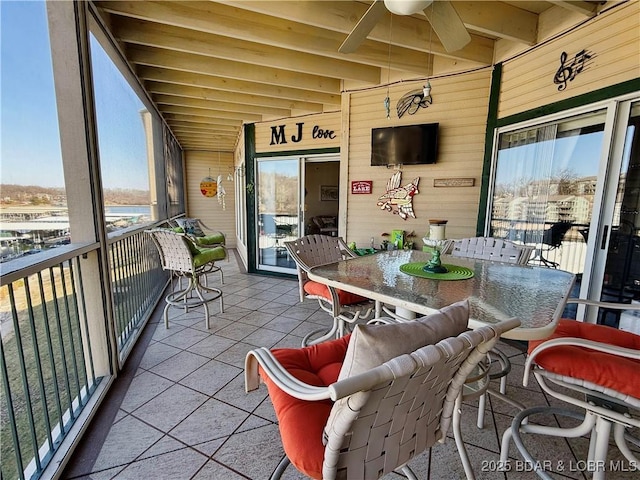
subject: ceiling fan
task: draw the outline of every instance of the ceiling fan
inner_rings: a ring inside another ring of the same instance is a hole
[[[464,24],[458,15],[450,1],[444,0],[375,0],[358,22],[339,48],[340,53],[353,53],[366,38],[387,10],[394,14],[401,15],[411,15],[421,12],[426,16],[433,30],[438,37],[447,52],[452,52],[460,49],[470,42],[471,38]]]

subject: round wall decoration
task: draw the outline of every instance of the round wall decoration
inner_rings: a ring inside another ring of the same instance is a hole
[[[200,190],[203,196],[208,197],[213,197],[217,195],[217,182],[213,178],[208,176],[203,178],[200,183]]]

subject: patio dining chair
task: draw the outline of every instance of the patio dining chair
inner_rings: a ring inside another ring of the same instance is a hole
[[[449,240],[443,249],[443,253],[458,257],[481,259],[505,263],[524,265],[528,262],[533,251],[533,246],[517,244],[503,239],[491,237],[472,237],[466,238]],[[505,396],[507,375],[511,372],[511,365],[507,356],[497,348],[493,348],[489,353],[488,358],[492,367],[490,375],[491,380],[500,380],[500,386],[499,391],[501,400],[511,403]],[[484,428],[484,415],[486,408],[486,393],[479,398],[477,428]],[[499,369],[494,368],[499,365]]]
[[[370,319],[374,310],[375,304],[372,300],[316,282],[309,280],[307,273],[314,267],[357,257],[340,237],[333,237],[322,235],[308,235],[292,241],[284,242],[285,247],[296,264],[299,282],[300,301],[307,299],[316,299],[319,303],[320,308],[329,314],[333,320],[333,324],[329,330],[323,329],[313,331],[303,338],[302,346],[312,345],[333,338],[341,337],[349,331],[349,326],[358,321]]]
[[[535,255],[531,260],[531,262],[536,262],[547,267],[554,268],[558,268],[560,264],[557,262],[548,258],[549,253],[557,251],[562,245],[563,240],[567,232],[572,228],[572,224],[569,222],[560,221],[553,224],[543,232],[541,244],[540,248],[536,249]]]
[[[146,231],[151,237],[159,252],[162,269],[172,273],[171,282],[171,291],[165,298],[166,305],[163,311],[165,327],[169,329],[168,312],[170,307],[174,306],[188,309],[203,306],[204,308],[206,329],[210,329],[208,303],[218,299],[220,303],[220,312],[223,312],[223,299],[221,290],[206,285],[206,274],[222,271],[215,263],[226,258],[226,250],[222,245],[211,248],[198,247],[188,235],[167,229],[154,229]],[[173,287],[173,280],[174,276],[180,279],[185,278],[188,282],[184,289],[180,280],[176,291]]]
[[[352,478],[357,479],[374,479],[399,469],[408,479],[417,479],[407,462],[435,444],[444,442],[449,428],[458,424],[454,433],[467,478],[475,478],[461,438],[459,426],[462,392],[469,376],[486,357],[487,353],[502,333],[520,324],[516,319],[466,332],[468,317],[468,303],[464,301],[445,308],[436,313],[413,322],[372,325],[357,325],[351,335],[306,348],[269,350],[264,348],[249,351],[245,364],[245,383],[247,392],[257,389],[260,381],[265,382],[277,417],[285,455],[270,478],[279,479],[291,463],[302,473],[314,479]]]
[[[635,429],[636,436],[640,427],[640,335],[607,326],[577,321],[572,319],[561,319],[553,335],[547,339],[529,343],[529,356],[526,360],[523,385],[527,386],[531,370],[542,389],[551,396],[581,410],[544,406],[525,409],[515,416],[511,426],[503,435],[501,451],[501,462],[504,466],[508,459],[509,442],[512,437],[519,452],[534,469],[539,477],[545,479],[553,478],[540,466],[545,464],[544,459],[534,458],[523,440],[531,434],[571,438],[590,436],[588,455],[585,463],[592,472],[594,480],[604,479],[611,464],[606,463],[610,436],[612,428],[614,442],[623,456],[634,469],[640,466],[640,459],[637,455],[640,439],[631,435],[631,429]],[[531,417],[543,414],[567,417],[581,422],[577,426],[561,427],[533,423]],[[640,311],[640,305],[603,302],[570,298],[569,303],[579,303],[598,308]],[[631,450],[630,445],[636,445],[635,453]]]
[[[481,259],[506,263],[510,263],[523,265],[527,263],[534,248],[533,246],[517,244],[503,239],[491,237],[471,237],[467,238],[449,240],[443,249],[441,253],[457,257]]]

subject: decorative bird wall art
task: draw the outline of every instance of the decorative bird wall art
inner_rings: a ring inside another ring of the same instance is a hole
[[[387,183],[387,191],[378,199],[377,204],[381,209],[399,215],[404,221],[409,217],[416,218],[413,208],[412,203],[414,195],[419,194],[418,187],[419,177],[415,178],[411,183],[401,186],[401,181],[402,171],[396,171]]]

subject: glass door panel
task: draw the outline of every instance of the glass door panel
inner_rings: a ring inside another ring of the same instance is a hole
[[[598,176],[605,134],[606,109],[527,128],[501,133],[498,139],[497,159],[494,165],[494,184],[489,223],[489,235],[510,240],[515,242],[534,246],[534,253],[530,259],[529,264],[567,270],[577,275],[577,282],[573,296],[579,296],[582,277],[588,257],[588,249],[594,204],[599,180]]]
[[[555,268],[560,268],[578,274],[583,272],[596,189],[604,132],[605,110],[546,124],[501,134],[498,141],[498,150],[494,173],[495,184],[493,193],[490,223],[490,235],[534,246],[536,251],[529,263]]]
[[[259,159],[257,163],[256,185],[257,189],[257,214],[256,218],[258,239],[257,244],[257,269],[262,270],[291,273],[295,273],[296,265],[287,252],[283,242],[298,238],[299,222],[299,176],[299,158],[293,159]]]
[[[610,230],[602,287],[602,300],[627,303],[633,300],[640,300],[640,154],[640,101],[631,105],[630,113],[626,128],[620,173],[611,189],[615,191],[615,203],[613,209],[613,216],[609,226]]]

